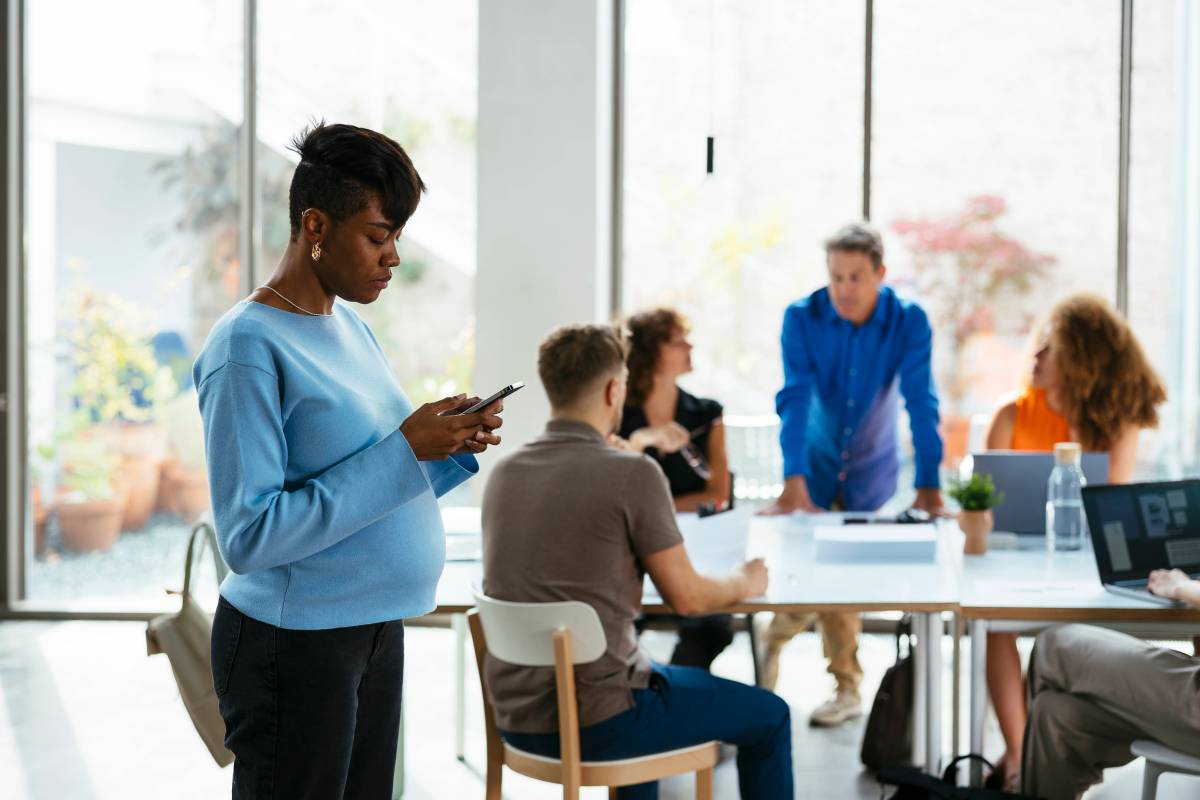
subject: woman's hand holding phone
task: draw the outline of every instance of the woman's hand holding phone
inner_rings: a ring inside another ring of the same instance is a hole
[[[498,445],[502,438],[492,432],[504,423],[499,414],[504,408],[501,400],[479,411],[468,414],[453,412],[469,408],[480,400],[460,395],[421,405],[400,425],[400,430],[407,440],[418,460],[443,460],[451,455],[483,453],[489,445]]]

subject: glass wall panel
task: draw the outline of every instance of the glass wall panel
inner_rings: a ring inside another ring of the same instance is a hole
[[[823,240],[839,226],[861,217],[864,17],[862,3],[726,0],[700,4],[686,0],[640,0],[627,4],[623,209],[623,308],[627,313],[661,304],[676,306],[692,319],[695,373],[683,381],[690,390],[721,401],[730,415],[770,415],[782,377],[778,343],[785,305],[825,283]],[[712,174],[707,173],[706,137],[715,140]]]
[[[26,82],[27,138],[24,143],[27,253],[27,377],[29,502],[27,597],[33,604],[97,609],[150,608],[173,604],[162,589],[179,585],[187,524],[208,507],[203,449],[190,364],[213,322],[239,296],[244,268],[238,257],[237,133],[242,121],[242,2],[195,0],[177,3],[125,0],[102,4],[41,0],[26,3]]]
[[[965,453],[972,414],[989,414],[1003,395],[1020,388],[1029,368],[1026,344],[1031,325],[1061,297],[1082,289],[1115,299],[1116,263],[1120,3],[1060,2],[963,3],[952,0],[916,0],[904,3],[876,3],[872,219],[885,232],[890,281],[925,305],[935,328],[935,369],[941,396],[948,461]]]

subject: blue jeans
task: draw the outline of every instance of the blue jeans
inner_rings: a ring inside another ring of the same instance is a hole
[[[654,665],[649,688],[634,690],[634,707],[609,719],[580,729],[581,756],[585,760],[618,760],[678,749],[714,740],[736,745],[740,792],[743,800],[777,800],[793,798],[790,712],[787,703],[772,692],[714,676],[700,668]],[[516,748],[536,754],[558,758],[560,744],[558,734],[531,734],[500,732],[505,740]],[[617,796],[620,800],[656,800],[657,782],[619,788]]]

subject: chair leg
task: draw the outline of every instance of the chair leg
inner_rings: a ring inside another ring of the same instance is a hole
[[[609,800],[616,800],[618,791],[618,787],[614,787],[610,786],[608,789],[608,794]]]
[[[712,800],[713,796],[713,772],[711,767],[697,771],[696,776],[696,800]]]
[[[492,752],[489,752],[486,768],[486,777],[485,800],[502,800],[503,757],[495,758]]]
[[[758,687],[762,687],[762,671],[760,663],[759,648],[754,623],[755,620],[753,612],[746,615],[746,623],[751,651],[754,681],[754,685]]]
[[[580,787],[578,784],[564,783],[563,786],[563,800],[579,800]]]
[[[1144,765],[1143,780],[1142,800],[1155,800],[1157,793],[1157,785],[1159,776],[1161,773],[1159,766],[1147,760]]]

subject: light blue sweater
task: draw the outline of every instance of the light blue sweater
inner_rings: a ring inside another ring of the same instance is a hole
[[[313,630],[360,625],[421,615],[432,609],[445,555],[444,532],[436,499],[479,470],[474,456],[459,456],[440,462],[419,462],[398,427],[413,407],[392,375],[378,343],[365,323],[349,307],[336,302],[332,317],[303,316],[245,300],[226,313],[213,328],[193,370],[204,425],[210,487],[219,548],[232,572],[221,585],[221,594],[243,614],[281,628]]]

